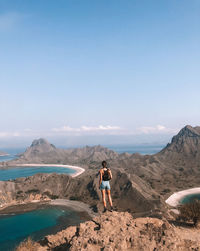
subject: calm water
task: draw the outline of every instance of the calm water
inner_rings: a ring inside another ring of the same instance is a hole
[[[31,176],[37,173],[49,173],[70,174],[74,174],[76,171],[72,169],[63,167],[44,166],[33,166],[31,167],[15,167],[7,169],[1,170],[0,171],[0,180],[3,181],[14,179],[21,177],[26,177]]]
[[[197,199],[198,200],[200,200],[200,194],[191,194],[186,196],[179,202],[182,204],[184,204],[192,202]]]
[[[133,153],[148,154],[154,154],[160,151],[164,148],[165,145],[117,145],[119,146],[109,145],[111,146],[106,146],[110,149],[119,153],[123,153],[125,152],[133,154]]]
[[[7,149],[8,148],[4,149],[0,149],[1,151],[5,151],[3,152],[10,154],[6,156],[0,156],[0,162],[7,161],[17,158],[17,154],[21,153],[25,151],[25,148],[11,148]]]
[[[35,211],[27,212],[22,214],[2,216],[0,214],[0,251],[7,251],[14,250],[14,247],[29,236],[33,239],[36,240],[42,239],[45,235],[56,233],[56,232],[66,228],[66,227],[71,225],[75,225],[84,220],[82,220],[79,214],[66,208],[51,206],[46,207],[46,208],[34,210]]]

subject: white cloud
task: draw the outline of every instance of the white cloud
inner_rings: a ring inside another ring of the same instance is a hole
[[[84,125],[80,127],[71,127],[67,125],[57,128],[50,129],[44,130],[36,130],[28,128],[23,129],[25,130],[9,132],[5,131],[0,132],[0,138],[10,138],[14,137],[27,138],[32,138],[32,139],[40,137],[74,136],[89,135],[119,135],[123,136],[132,135],[132,136],[136,135],[149,135],[153,134],[162,135],[168,135],[166,134],[172,135],[176,134],[179,130],[178,129],[166,128],[168,127],[161,125],[151,126],[145,126],[138,128],[132,129],[122,128],[118,126],[105,125],[91,126],[86,126]]]
[[[141,127],[137,129],[137,132],[141,134],[150,134],[165,133],[175,133],[179,130],[176,129],[168,128],[162,125],[157,125],[153,127],[146,127],[148,126]]]
[[[107,131],[120,130],[121,128],[117,126],[109,126],[111,125],[104,126],[100,125],[96,127],[81,126],[83,127],[79,128],[83,131]]]
[[[65,126],[58,128],[53,128],[52,131],[55,132],[74,132],[78,133],[76,132],[82,133],[87,132],[85,133],[96,132],[108,132],[121,130],[122,129],[118,126],[112,126],[108,125],[104,126],[102,125],[98,125],[100,126],[82,126],[78,128],[74,128],[69,126]]]
[[[19,137],[20,135],[20,133],[18,132],[0,132],[0,138],[9,137]]]

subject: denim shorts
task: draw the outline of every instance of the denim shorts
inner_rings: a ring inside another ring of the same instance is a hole
[[[110,185],[109,181],[102,181],[101,185],[100,186],[100,190],[104,190],[105,189],[110,190]]]

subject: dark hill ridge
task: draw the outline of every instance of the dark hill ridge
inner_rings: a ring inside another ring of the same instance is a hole
[[[36,147],[43,146],[41,147],[45,150],[49,150],[48,151],[56,148],[54,145],[49,143],[46,139],[42,138],[38,139],[37,139],[32,142],[31,147]]]
[[[175,162],[179,160],[180,158],[187,161],[196,162],[200,160],[200,127],[193,127],[188,125],[181,129],[180,131],[177,135],[173,137],[171,143],[166,146],[161,152],[156,155],[159,156],[171,162]]]

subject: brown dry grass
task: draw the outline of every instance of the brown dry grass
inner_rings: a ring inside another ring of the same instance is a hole
[[[38,246],[36,242],[34,242],[29,236],[29,238],[20,243],[20,244],[16,249],[16,251],[36,251],[38,250]]]
[[[196,201],[179,206],[179,208],[178,208],[180,213],[179,218],[185,221],[193,221],[193,222],[196,227],[198,222],[199,224],[200,220],[200,201],[198,200],[194,200]]]

